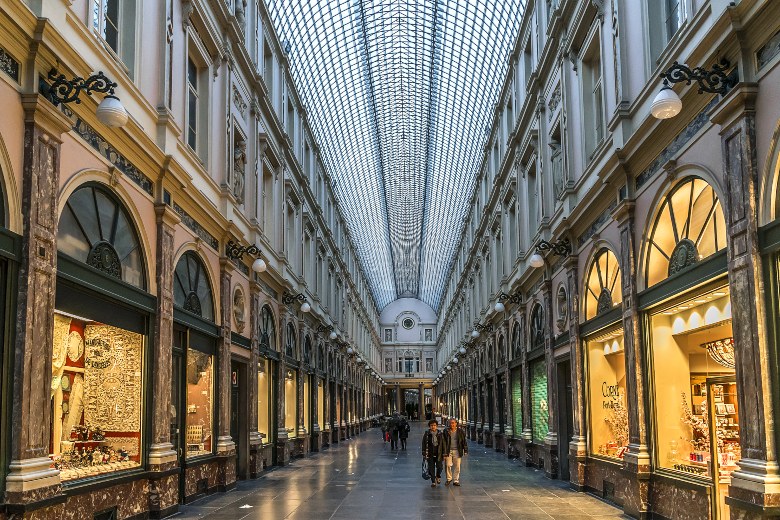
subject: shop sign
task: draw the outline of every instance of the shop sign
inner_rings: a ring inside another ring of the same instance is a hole
[[[602,381],[602,397],[603,395],[602,405],[603,409],[614,409],[618,402],[622,392],[619,385],[617,384],[610,385],[607,381]]]

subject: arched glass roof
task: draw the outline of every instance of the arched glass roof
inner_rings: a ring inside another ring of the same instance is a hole
[[[503,82],[526,0],[268,0],[270,13],[285,48],[293,76],[328,171],[334,180],[336,193],[379,309],[400,297],[416,296],[438,311],[449,268],[455,254],[492,118],[494,105]]]

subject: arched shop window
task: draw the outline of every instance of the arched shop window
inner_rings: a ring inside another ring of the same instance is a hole
[[[213,295],[204,264],[198,255],[191,251],[186,251],[177,263],[174,273],[174,303],[180,307],[209,321],[214,321],[214,312]]]
[[[146,288],[146,275],[141,244],[135,226],[126,209],[108,188],[95,184],[87,184],[77,189],[68,199],[59,220],[58,251],[64,255],[58,269],[69,269],[68,262],[83,262],[100,271],[103,276],[90,274],[90,285],[77,281],[80,275],[77,270],[70,279],[58,278],[52,340],[51,414],[49,452],[53,467],[59,468],[61,481],[69,481],[139,468],[143,459],[142,433],[144,429],[144,351],[148,340],[149,314],[131,302],[150,296],[140,292]],[[113,298],[116,293],[125,293],[126,299],[120,302]],[[135,288],[127,288],[116,281],[126,282]]]
[[[296,336],[295,329],[292,323],[287,324],[286,347],[285,353],[287,356],[294,357],[296,349]]]
[[[531,312],[530,339],[531,349],[543,348],[545,344],[544,310],[540,304],[536,304]]]
[[[724,217],[721,204],[712,187],[701,178],[692,177],[678,185],[666,195],[660,206],[660,210],[650,233],[646,261],[646,276],[648,288],[697,262],[710,256],[726,247],[726,234]]]
[[[589,270],[585,285],[585,298],[584,305],[585,319],[588,320],[609,311],[622,302],[622,291],[619,266],[617,258],[611,250],[603,248],[596,255]]]
[[[127,211],[112,192],[98,184],[87,184],[77,189],[68,199],[60,217],[57,241],[59,251],[87,264],[114,278],[116,278],[142,289],[146,289],[146,276],[141,245],[135,228]]]
[[[264,305],[261,311],[260,328],[260,344],[271,351],[277,351],[277,341],[274,316],[270,306]]]

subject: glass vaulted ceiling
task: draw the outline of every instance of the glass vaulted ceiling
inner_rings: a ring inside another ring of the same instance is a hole
[[[492,119],[494,105],[502,85],[526,0],[267,0],[271,16],[285,49],[292,73],[327,168],[335,182],[335,192],[379,309],[399,297],[417,297],[438,311],[451,265],[458,245]]]

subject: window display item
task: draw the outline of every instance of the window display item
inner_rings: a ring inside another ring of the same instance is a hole
[[[213,356],[192,348],[187,349],[187,403],[186,426],[186,458],[209,455],[213,452],[212,432],[213,428]]]

